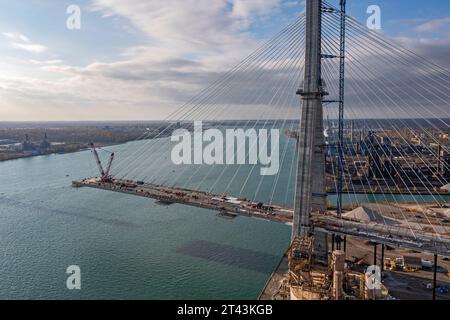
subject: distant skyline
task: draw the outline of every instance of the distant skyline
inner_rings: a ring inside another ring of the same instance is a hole
[[[60,1],[42,0],[12,1],[0,0],[0,71],[0,121],[153,120],[163,119],[218,76],[240,61],[260,44],[275,34],[303,11],[303,1],[283,0],[106,0]],[[450,68],[450,1],[434,0],[423,1],[415,0],[348,0],[348,14],[363,22],[368,18],[366,10],[369,5],[379,5],[382,13],[382,32],[415,52],[444,67]],[[66,8],[70,5],[78,5],[81,9],[81,30],[69,30],[66,26],[67,15]],[[336,5],[338,0],[329,0]]]

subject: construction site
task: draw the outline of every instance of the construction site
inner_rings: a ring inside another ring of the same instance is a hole
[[[446,258],[450,257],[450,236],[441,225],[444,218],[440,218],[435,214],[441,210],[425,204],[419,208],[406,204],[402,207],[391,205],[382,205],[372,204],[350,210],[340,218],[336,218],[336,211],[314,212],[311,216],[312,226],[322,241],[313,242],[311,238],[296,238],[292,245],[272,275],[260,296],[261,299],[315,300],[322,299],[382,299],[411,297],[409,289],[403,289],[418,286],[417,298],[426,298],[429,290],[442,290],[441,297],[446,297],[445,291],[450,282],[449,274],[441,272],[450,269],[450,264]],[[148,184],[141,181],[121,180],[112,178],[104,171],[104,176],[91,178],[73,182],[73,187],[90,187],[154,199],[165,205],[176,203],[208,209],[216,211],[218,216],[225,218],[233,218],[244,216],[292,225],[293,208],[256,202],[245,199],[222,195],[216,195],[205,192]],[[368,266],[378,265],[380,269],[380,281],[375,288],[366,287],[372,275],[365,272]],[[441,286],[431,280],[424,285],[425,280],[421,278],[422,261],[439,279]],[[428,225],[416,217],[425,211],[433,221],[432,229],[424,232],[423,227]],[[403,255],[418,258],[420,262],[414,266],[404,262]],[[419,257],[432,257],[438,253],[442,258],[435,264]],[[343,241],[343,250],[333,250],[337,241]],[[407,228],[413,218],[416,222],[413,233]],[[377,245],[382,248],[377,254]],[[385,247],[390,249],[385,256]]]
[[[352,55],[346,48],[346,23],[351,24],[350,32],[361,31],[346,14],[346,0],[340,0],[339,9],[321,0],[306,0],[306,12],[299,20],[303,30],[304,55],[300,58],[303,64],[303,80],[296,92],[302,106],[299,127],[287,130],[286,135],[295,140],[290,175],[296,188],[291,206],[262,201],[252,200],[225,192],[217,193],[178,187],[176,183],[156,182],[155,172],[161,170],[161,163],[154,161],[147,169],[150,173],[137,180],[134,165],[150,153],[157,153],[143,145],[142,149],[130,152],[122,162],[122,176],[111,174],[111,168],[115,155],[111,151],[107,166],[103,167],[95,146],[90,144],[99,170],[98,176],[71,182],[73,187],[87,187],[151,198],[165,205],[175,203],[213,210],[222,218],[251,217],[292,226],[291,241],[288,249],[262,291],[259,299],[319,300],[448,299],[450,243],[449,222],[450,166],[448,126],[442,130],[430,121],[403,120],[396,118],[384,129],[378,120],[367,121],[344,121],[345,81],[346,56]],[[403,200],[355,202],[344,205],[343,194],[350,196],[361,194],[371,197],[375,195],[400,195]],[[336,119],[333,125],[325,114],[329,104],[338,106]],[[336,72],[330,72],[326,62],[334,59],[337,63]],[[214,185],[225,177],[224,170],[214,178]],[[331,40],[324,30],[327,26],[335,33]],[[328,97],[334,85],[335,99]],[[329,195],[336,196],[336,201],[330,204]],[[233,179],[239,175],[237,171],[230,175]],[[254,168],[241,187],[242,191]],[[371,33],[363,33],[373,37],[380,37]],[[361,99],[364,105],[371,99]],[[189,181],[198,174],[196,169]],[[382,40],[375,38],[376,46]],[[288,96],[293,99],[293,91]]]
[[[448,289],[450,285],[450,278],[448,272],[450,265],[448,258],[442,257],[437,258],[437,272],[435,281],[433,255],[420,253],[416,251],[391,247],[382,245],[375,251],[375,244],[368,241],[364,241],[354,238],[346,237],[345,251],[341,250],[330,251],[330,264],[315,264],[313,270],[308,270],[312,265],[304,265],[305,261],[299,258],[298,252],[301,248],[300,244],[288,250],[260,293],[259,300],[336,300],[429,300],[433,299],[448,300],[449,296]],[[379,274],[375,274],[366,272],[369,267],[377,264],[379,268]],[[304,287],[302,283],[310,283]],[[372,287],[370,281],[375,282]]]

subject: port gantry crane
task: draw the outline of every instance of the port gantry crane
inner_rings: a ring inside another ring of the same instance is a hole
[[[93,142],[90,143],[91,150],[94,155],[98,168],[100,172],[101,181],[104,182],[110,182],[112,181],[112,177],[110,174],[112,164],[114,157],[114,153],[106,150],[102,149],[103,150],[110,153],[110,155],[106,169],[105,171],[103,167],[99,156],[95,146]]]

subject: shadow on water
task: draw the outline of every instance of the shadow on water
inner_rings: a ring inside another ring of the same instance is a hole
[[[203,240],[194,240],[176,249],[176,252],[188,256],[202,259],[236,267],[253,271],[264,273],[269,273],[273,271],[274,264],[278,261],[280,257],[262,252],[225,245]]]

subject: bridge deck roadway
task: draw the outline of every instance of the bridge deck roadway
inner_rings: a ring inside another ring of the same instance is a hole
[[[205,192],[145,183],[135,181],[115,179],[109,182],[102,182],[100,178],[94,177],[72,182],[73,187],[89,187],[118,192],[155,199],[167,203],[176,203],[214,210],[231,217],[240,216],[247,216],[285,224],[292,224],[293,209],[287,207],[258,203],[245,199],[239,199],[221,195],[217,195]],[[369,240],[376,243],[444,256],[450,257],[450,237],[445,234],[438,234],[416,229],[412,229],[402,226],[389,226],[378,223],[370,223],[338,218],[331,214],[323,214],[313,213],[311,218],[314,228],[325,232],[356,237],[365,240]]]

